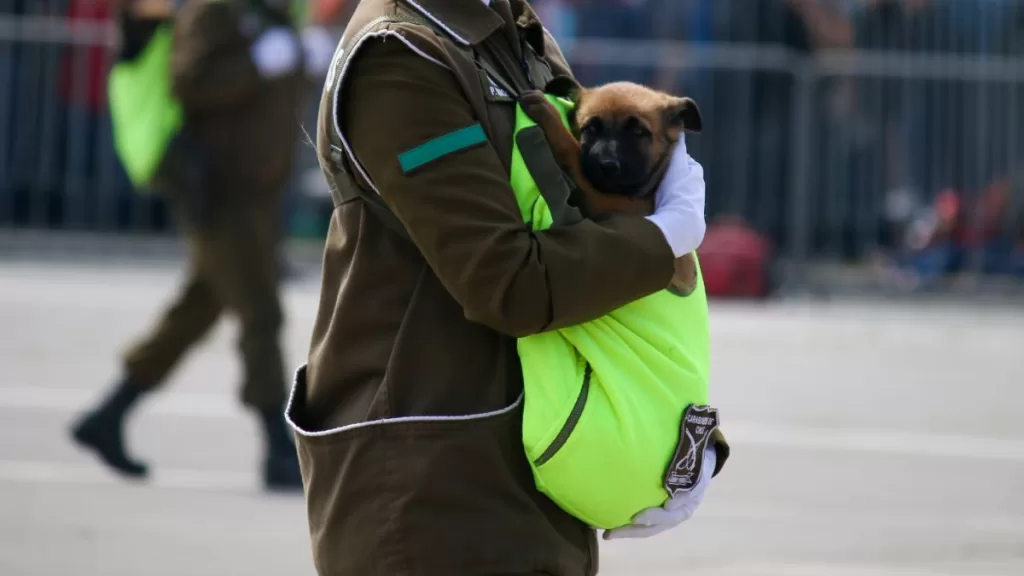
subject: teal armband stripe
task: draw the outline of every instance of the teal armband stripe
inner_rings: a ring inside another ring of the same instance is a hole
[[[447,155],[486,142],[486,136],[480,123],[478,123],[471,126],[440,136],[397,156],[403,172],[407,173]]]

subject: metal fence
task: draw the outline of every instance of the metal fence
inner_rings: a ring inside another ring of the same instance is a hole
[[[583,84],[626,78],[695,97],[705,118],[705,133],[688,140],[693,154],[706,168],[709,220],[724,214],[739,214],[775,241],[800,282],[812,263],[865,263],[883,255],[926,276],[941,268],[1024,277],[1024,256],[1012,252],[1024,245],[1021,136],[1024,123],[1024,0],[857,0],[841,3],[827,17],[792,8],[805,0],[664,0],[647,2],[535,0],[535,6],[551,28]],[[0,229],[83,230],[106,233],[168,234],[172,229],[163,203],[132,191],[113,154],[103,86],[114,34],[109,22],[68,20],[56,6],[67,2],[43,2],[51,7],[29,16],[0,16]],[[312,150],[302,144],[287,216],[296,234],[317,237],[327,216]],[[966,215],[944,243],[936,239],[927,251],[915,245],[915,232],[928,220],[929,208],[948,196],[958,198]],[[305,124],[315,123],[313,94]]]

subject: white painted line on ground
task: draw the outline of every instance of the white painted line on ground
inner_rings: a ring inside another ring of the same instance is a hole
[[[136,486],[147,489],[193,492],[215,492],[265,496],[256,473],[158,468],[152,471],[149,479],[137,482],[120,478],[97,464],[78,464],[57,462],[0,460],[0,484],[12,484],[115,487]],[[774,526],[787,523],[818,525],[830,516],[834,522],[874,525],[882,511],[862,508],[839,509],[823,514],[819,506],[748,501],[709,500],[699,511],[697,517],[729,522],[763,521]],[[886,508],[884,512],[888,529],[915,532],[944,526],[948,529],[980,536],[996,534],[1013,538],[1024,537],[1024,517],[956,514],[952,515]],[[799,565],[807,569],[786,571],[796,565],[784,564],[759,572],[751,564],[751,573],[742,565],[735,565],[736,571],[723,570],[714,574],[771,576],[775,575],[810,576],[872,576],[876,574],[890,574],[894,576],[938,576],[941,573],[888,571],[876,572],[869,568],[850,567],[845,571],[835,570],[814,571],[823,565]],[[5,491],[0,489],[0,503]],[[621,542],[608,546],[623,546]],[[285,497],[301,497],[297,494]]]
[[[89,465],[53,462],[0,460],[0,482],[40,484],[89,485],[112,486],[135,485],[166,489],[200,491],[255,492],[261,489],[256,472],[249,474],[226,472],[195,470],[158,469],[151,471],[149,479],[138,482],[121,478],[98,464]]]
[[[723,422],[723,430],[732,444],[743,445],[893,454],[947,458],[961,458],[1018,462],[1024,462],[1024,439],[926,433],[860,428],[828,428],[770,425],[746,422]]]
[[[729,420],[722,425],[731,444],[740,450],[744,445],[794,449],[840,451],[1013,462],[1024,462],[1024,439],[942,434],[859,428],[831,428],[790,425],[779,425]],[[146,415],[224,419],[242,419],[248,416],[233,396],[219,394],[194,394],[173,392],[158,395],[142,407]],[[78,413],[97,399],[93,390],[19,387],[0,387],[0,410],[25,410]]]
[[[74,388],[63,388],[0,387],[0,410],[13,410],[17,409],[69,413],[78,413],[99,400],[99,394],[93,390]],[[167,416],[218,418],[243,418],[246,414],[236,398],[221,394],[195,394],[174,392],[163,394],[157,394],[143,403],[142,408],[146,413]]]
[[[919,568],[903,565],[881,564],[869,564],[859,565],[844,563],[806,562],[790,562],[780,563],[766,561],[718,568],[712,568],[704,573],[710,576],[963,576],[968,573],[973,576],[1012,576],[1018,572],[1001,572],[979,571],[972,566],[968,572],[964,569],[946,570]]]
[[[725,499],[718,497],[707,500],[698,511],[698,516],[726,520],[741,521],[755,519],[768,520],[778,527],[786,523],[804,525],[819,525],[831,518],[838,522],[869,526],[877,524],[878,518],[884,517],[887,528],[916,532],[933,530],[937,527],[955,526],[957,530],[987,534],[1006,534],[1019,538],[1024,537],[1024,516],[983,514],[964,512],[945,514],[938,505],[924,508],[896,509],[888,506],[875,508],[846,503],[840,500],[824,509],[821,505],[747,500]]]

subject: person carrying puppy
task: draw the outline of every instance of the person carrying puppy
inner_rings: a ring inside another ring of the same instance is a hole
[[[318,154],[336,204],[325,249],[320,303],[307,363],[299,368],[286,415],[295,429],[304,481],[315,566],[320,576],[593,575],[598,567],[596,532],[537,491],[522,444],[523,375],[516,347],[518,338],[588,321],[670,286],[676,258],[694,250],[703,230],[703,178],[694,189],[694,168],[684,146],[679,146],[659,192],[655,215],[615,214],[588,220],[568,205],[556,207],[571,222],[539,232],[526,226],[509,181],[517,94],[543,86],[557,75],[572,75],[562,54],[525,0],[363,0],[354,12],[328,75],[317,130]],[[678,524],[699,501],[704,488],[690,491],[687,502],[643,517],[646,526],[623,526],[621,536],[644,536]],[[566,185],[556,167],[551,180]]]

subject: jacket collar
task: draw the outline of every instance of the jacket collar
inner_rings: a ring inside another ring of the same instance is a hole
[[[502,18],[490,8],[486,2],[479,0],[401,0],[414,10],[447,31],[455,40],[465,45],[477,45],[504,25]],[[509,0],[513,14],[517,18],[516,26],[525,31],[527,40],[538,54],[543,55],[543,31],[540,21],[525,0]]]

